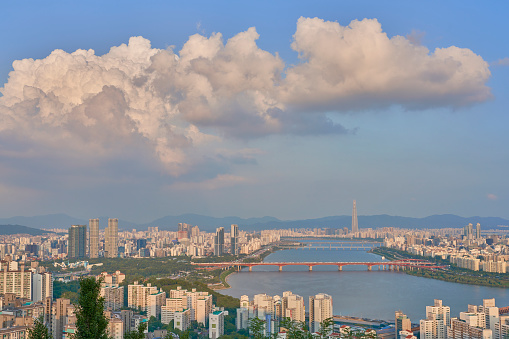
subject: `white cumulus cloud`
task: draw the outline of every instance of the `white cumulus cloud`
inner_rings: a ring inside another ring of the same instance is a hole
[[[426,47],[417,45],[407,38],[400,36],[389,37],[383,31],[380,23],[375,19],[353,20],[348,27],[335,22],[328,22],[318,18],[299,18],[292,48],[299,53],[302,63],[288,69],[280,98],[283,102],[299,109],[345,110],[373,108],[381,108],[391,105],[400,105],[408,109],[427,108],[441,106],[460,106],[484,101],[491,97],[490,90],[485,84],[490,76],[488,64],[479,56],[468,49],[455,47],[438,48],[431,53]]]
[[[259,48],[256,43],[259,35],[254,27],[238,34],[225,41],[219,32],[206,37],[199,34],[192,35],[177,54],[171,49],[152,48],[150,41],[142,37],[131,37],[128,44],[113,47],[105,55],[96,55],[93,50],[78,50],[70,53],[57,49],[44,59],[15,60],[8,81],[0,90],[0,158],[16,167],[16,159],[27,158],[27,154],[37,154],[39,166],[90,166],[96,166],[115,159],[127,162],[156,160],[166,172],[187,182],[195,172],[200,181],[216,179],[209,187],[216,187],[217,182],[243,182],[228,172],[233,163],[256,164],[255,153],[245,156],[231,155],[246,152],[241,150],[225,151],[225,138],[250,139],[272,134],[304,134],[349,133],[348,129],[332,121],[324,112],[380,108],[397,104],[411,110],[441,106],[454,107],[482,102],[492,96],[486,82],[490,76],[488,64],[469,49],[455,47],[439,48],[432,52],[402,36],[388,37],[376,19],[354,20],[347,26],[315,18],[299,18],[292,48],[300,54],[300,63],[288,66],[279,56]],[[214,169],[203,171],[204,165]]]

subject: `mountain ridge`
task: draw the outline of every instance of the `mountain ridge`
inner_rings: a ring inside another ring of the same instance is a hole
[[[134,228],[138,230],[145,230],[149,227],[158,227],[162,230],[177,230],[177,225],[181,222],[199,226],[202,231],[214,231],[218,227],[228,227],[232,224],[238,224],[241,229],[249,231],[258,231],[263,229],[288,228],[351,228],[351,215],[330,216],[318,218],[295,220],[282,220],[268,216],[256,218],[242,218],[233,216],[223,217],[212,217],[198,214],[188,213],[174,216],[169,215],[146,223],[137,223],[119,219],[119,230],[130,230]],[[478,221],[483,228],[503,228],[509,224],[509,220],[497,217],[482,217],[478,216],[468,217],[463,217],[452,214],[433,215],[421,218],[394,216],[386,214],[358,216],[359,228],[391,227],[420,229],[425,228],[437,228],[462,227],[471,222],[475,225]],[[60,213],[29,217],[22,216],[7,218],[0,218],[0,224],[23,225],[27,227],[36,229],[67,228],[74,224],[83,224],[88,225],[88,220],[76,218]],[[105,229],[108,217],[101,216],[100,221],[100,229]]]
[[[55,232],[41,230],[41,229],[34,228],[20,225],[16,225],[9,224],[5,225],[0,225],[0,235],[5,235],[26,234],[36,236]]]

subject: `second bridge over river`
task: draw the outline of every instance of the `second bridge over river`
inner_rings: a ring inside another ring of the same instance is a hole
[[[233,267],[237,268],[239,271],[244,267],[248,267],[250,272],[252,271],[252,267],[259,266],[277,266],[280,272],[283,271],[283,266],[308,266],[309,271],[312,271],[314,266],[337,266],[338,270],[342,271],[343,266],[366,266],[367,270],[371,271],[373,266],[376,266],[380,270],[421,269],[443,269],[448,267],[442,266],[426,261],[415,259],[406,259],[408,260],[403,260],[380,262],[230,262],[208,263],[191,263],[194,265],[204,269],[227,269]]]

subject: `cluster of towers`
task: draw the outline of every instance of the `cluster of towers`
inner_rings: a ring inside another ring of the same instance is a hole
[[[224,246],[225,248],[224,233],[224,227],[220,227],[216,229],[216,233],[214,237],[214,256],[220,256],[225,253]],[[239,234],[238,225],[233,224],[231,226],[230,235],[231,255],[239,255]]]
[[[68,258],[83,258],[87,256],[87,225],[73,225],[69,228],[68,249]],[[110,258],[118,257],[118,219],[110,219],[108,221],[108,226],[105,230],[105,237],[104,256]],[[99,219],[89,219],[88,257],[93,258],[99,258]]]

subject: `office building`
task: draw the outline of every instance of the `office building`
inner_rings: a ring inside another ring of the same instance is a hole
[[[352,233],[356,233],[359,231],[358,224],[357,211],[356,206],[356,202],[357,201],[353,200],[352,221]]]
[[[105,257],[110,258],[114,258],[118,257],[118,219],[113,219],[109,218],[108,221],[108,226],[105,230]]]
[[[86,225],[72,225],[69,229],[68,246],[68,259],[75,259],[84,258],[86,255],[86,237],[87,239]]]
[[[98,258],[99,256],[99,219],[89,219],[89,257],[92,258]]]
[[[311,333],[315,333],[321,330],[320,323],[325,320],[333,317],[333,306],[332,297],[329,295],[321,293],[314,296],[309,296],[309,328]]]
[[[224,253],[224,229],[225,228],[221,227],[216,229],[216,234],[214,237],[214,255],[217,256],[222,256]]]
[[[239,242],[239,238],[238,225],[232,223],[231,228],[230,234],[231,238],[231,254],[234,255],[238,255],[239,253],[239,248],[238,244]]]

